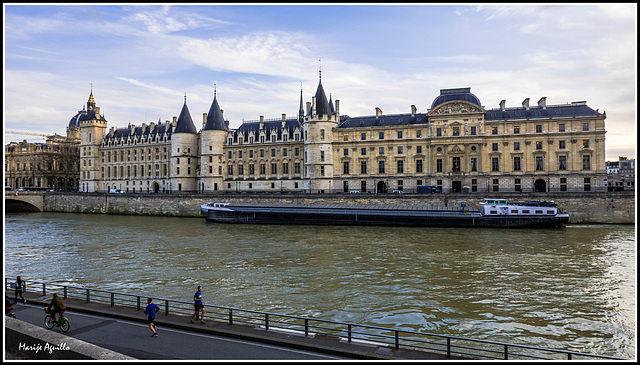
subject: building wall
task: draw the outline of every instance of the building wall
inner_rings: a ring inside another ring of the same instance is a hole
[[[374,204],[459,207],[463,202],[468,207],[478,207],[482,199],[476,194],[413,194],[409,195],[397,194],[279,194],[231,194],[227,193],[209,194],[113,194],[91,193],[46,193],[45,198],[44,210],[50,212],[60,212],[122,214],[192,217],[201,217],[200,204],[212,202],[285,203],[307,204],[311,203],[326,204]],[[590,223],[635,224],[635,192],[608,192],[587,194],[566,192],[541,194],[537,193],[502,193],[499,197],[516,201],[539,200],[552,200],[558,203],[560,208],[568,211],[571,223]]]

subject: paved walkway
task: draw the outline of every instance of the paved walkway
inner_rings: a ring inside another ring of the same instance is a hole
[[[190,324],[188,317],[158,313],[156,320],[159,336],[153,338],[146,322],[146,317],[141,310],[127,307],[111,307],[107,304],[87,303],[81,299],[65,299],[68,316],[72,326],[67,335],[139,359],[175,359],[284,360],[373,359],[408,360],[445,360],[445,356],[440,354],[404,349],[395,350],[391,347],[372,344],[341,341],[334,337],[318,335],[305,337],[303,333],[286,332],[275,329],[267,330],[253,326],[236,324],[230,325],[225,322],[210,320],[205,324]],[[51,295],[43,296],[36,292],[25,292],[26,304],[18,303],[14,305],[17,318],[41,326],[44,316],[44,307],[51,301]],[[59,332],[59,327],[53,330]]]

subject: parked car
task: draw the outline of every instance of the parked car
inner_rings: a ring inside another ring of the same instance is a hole
[[[117,189],[111,189],[110,188],[109,193],[125,193],[127,192]]]
[[[405,193],[401,190],[393,190],[392,193],[400,194]]]
[[[362,193],[358,190],[351,190],[350,193],[353,194],[359,194]]]

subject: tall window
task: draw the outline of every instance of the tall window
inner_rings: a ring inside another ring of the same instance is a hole
[[[452,160],[452,171],[460,171],[460,157],[453,157]]]
[[[496,157],[492,158],[492,171],[499,171],[499,158],[494,158]]]
[[[367,174],[367,161],[361,161],[360,165],[361,167],[361,172],[359,173],[363,174]]]
[[[400,160],[398,160],[397,163],[397,173],[401,174],[404,173],[404,161]]]
[[[423,160],[416,160],[416,173],[422,173],[423,171]]]
[[[583,170],[589,170],[591,169],[590,162],[590,156],[588,155],[584,155],[582,161],[583,159]]]
[[[378,173],[383,174],[385,173],[385,161],[378,161]]]
[[[520,171],[521,169],[521,162],[520,157],[517,156],[513,158],[513,170],[516,171]]]
[[[344,162],[343,165],[343,174],[347,174],[351,173],[349,171],[349,162]]]
[[[476,170],[477,172],[477,158],[472,158],[470,159],[471,171],[475,172]]]
[[[544,170],[543,163],[543,157],[539,156],[536,156],[535,160],[536,166],[536,171],[542,171]]]
[[[566,156],[559,156],[558,163],[558,169],[561,170],[565,170],[567,169],[566,160]]]
[[[437,159],[436,162],[436,172],[442,172],[443,167],[442,163],[442,159]]]

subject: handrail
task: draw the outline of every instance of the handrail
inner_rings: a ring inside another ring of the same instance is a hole
[[[445,353],[447,358],[451,358],[453,354],[478,358],[501,359],[519,358],[532,359],[554,359],[542,356],[552,354],[565,355],[569,361],[575,356],[602,359],[627,360],[624,358],[545,348],[525,345],[509,344],[501,342],[430,333],[321,319],[224,306],[205,303],[205,307],[225,310],[226,313],[216,312],[210,317],[230,323],[245,323],[264,326],[265,330],[270,330],[275,328],[292,330],[294,328],[305,336],[322,331],[330,331],[335,333],[322,332],[326,335],[344,338],[350,343],[355,340],[366,341],[374,341],[382,346],[391,346],[397,350],[401,347],[409,349]],[[186,313],[182,307],[191,305],[193,302],[117,292],[113,291],[65,285],[42,281],[31,281],[27,284],[42,284],[42,296],[47,294],[47,284],[50,290],[62,289],[64,300],[70,297],[87,300],[85,302],[108,303],[113,307],[118,303],[122,306],[132,307],[141,310],[141,298],[150,298],[163,302],[165,315],[172,313],[189,315],[194,311],[190,308]],[[463,342],[494,346],[502,350],[477,347],[465,346]],[[518,353],[513,351],[514,348],[531,351],[531,353]],[[5,275],[5,290],[9,289],[9,277]],[[429,341],[429,338],[445,339],[443,343]],[[126,298],[136,298],[135,305],[130,305]],[[282,319],[297,320],[303,323],[292,323],[283,321]],[[71,296],[70,289],[80,291],[76,296]],[[374,330],[374,332],[362,332],[365,330]],[[174,304],[172,311],[170,303]],[[247,314],[258,315],[253,317]],[[425,346],[437,346],[437,348]],[[333,325],[335,328],[326,325]]]

